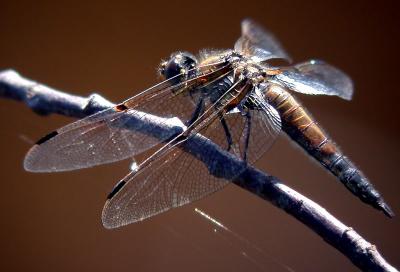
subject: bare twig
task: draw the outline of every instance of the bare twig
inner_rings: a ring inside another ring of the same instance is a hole
[[[378,251],[376,247],[367,241],[351,228],[342,223],[323,208],[314,202],[285,185],[278,179],[252,167],[249,168],[233,181],[237,185],[274,204],[299,220],[315,232],[350,259],[358,267],[364,271],[398,271],[387,263]],[[114,105],[99,95],[94,94],[87,98],[68,94],[51,88],[22,77],[12,70],[0,72],[0,97],[21,101],[37,113],[44,115],[55,113],[73,117],[81,118]],[[194,148],[197,140],[202,140],[200,135],[183,146],[184,150],[191,153],[204,162],[209,163],[206,158],[211,152],[216,159],[212,165],[207,165],[211,174],[217,175],[222,164],[224,165],[223,175],[228,178],[230,173],[229,169],[242,166],[239,161],[228,155],[215,144],[211,142],[199,149]],[[141,122],[153,122],[146,119]]]

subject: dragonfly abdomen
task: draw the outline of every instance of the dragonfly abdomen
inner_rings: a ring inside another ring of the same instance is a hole
[[[344,184],[351,192],[357,196],[364,202],[373,206],[378,209],[383,211],[387,215],[391,217],[394,215],[379,193],[357,167],[346,157],[343,154],[337,146],[316,122],[313,118],[290,93],[280,86],[276,85],[271,85],[265,93],[266,98],[271,105],[279,112],[282,120],[282,128],[289,136],[293,140],[299,144],[304,150],[318,161]]]

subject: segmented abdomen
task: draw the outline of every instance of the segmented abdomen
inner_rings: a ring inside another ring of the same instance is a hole
[[[393,213],[380,195],[368,180],[356,166],[346,157],[342,153],[337,146],[327,135],[311,116],[292,95],[279,85],[271,85],[265,92],[266,99],[280,114],[282,121],[282,129],[309,154],[318,161],[341,181],[349,190],[363,201],[384,212],[391,217]]]

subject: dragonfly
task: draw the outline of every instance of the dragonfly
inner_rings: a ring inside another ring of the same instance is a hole
[[[233,49],[221,50],[203,50],[196,56],[186,52],[177,52],[161,63],[159,70],[163,81],[117,105],[74,122],[52,132],[39,140],[26,155],[24,165],[26,170],[34,172],[55,172],[79,169],[131,158],[135,160],[148,153],[129,173],[116,184],[107,199],[102,214],[103,225],[107,228],[115,228],[146,219],[155,215],[200,199],[223,188],[240,175],[269,149],[282,131],[342,182],[350,191],[364,202],[392,217],[394,213],[366,177],[342,152],[334,142],[295,97],[294,93],[335,96],[351,101],[353,93],[353,81],[343,72],[322,60],[311,60],[293,65],[291,59],[274,35],[250,19],[244,19],[241,24],[241,36],[236,42]]]

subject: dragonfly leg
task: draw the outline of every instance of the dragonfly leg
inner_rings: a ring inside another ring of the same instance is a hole
[[[245,137],[244,155],[243,158],[246,163],[247,161],[247,155],[249,144],[250,139],[251,125],[251,115],[249,110],[247,110],[245,116],[246,120]]]
[[[204,100],[205,99],[201,98],[196,106],[196,107],[191,117],[186,123],[185,125],[188,126],[192,125],[199,117],[200,115],[204,113],[204,107],[205,109]]]
[[[219,114],[219,118],[225,133],[226,138],[228,146],[227,149],[227,151],[230,151],[231,148],[233,143],[232,136],[229,130],[228,126],[224,117],[222,114]]]

